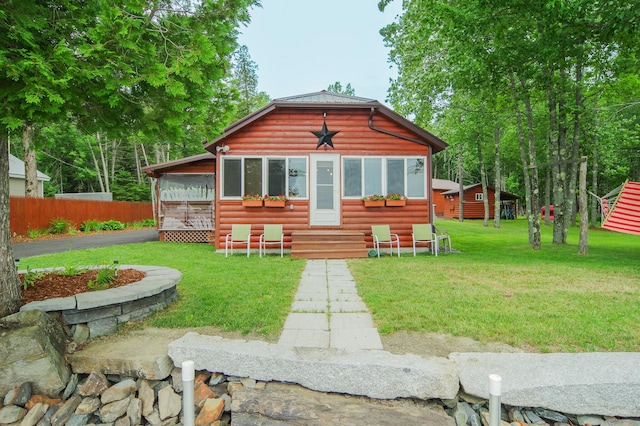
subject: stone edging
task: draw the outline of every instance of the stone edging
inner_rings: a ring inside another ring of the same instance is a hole
[[[129,321],[144,318],[152,313],[163,309],[177,299],[178,295],[175,285],[182,279],[182,273],[175,269],[157,266],[125,265],[120,265],[120,269],[134,269],[147,273],[146,277],[140,281],[124,286],[111,289],[89,292],[62,298],[55,298],[42,301],[31,302],[21,307],[20,311],[39,310],[52,314],[59,314],[63,322],[70,326],[85,324],[88,328],[90,338],[112,333],[116,331],[119,324]],[[35,272],[48,272],[64,268],[46,268],[44,269],[34,269]]]

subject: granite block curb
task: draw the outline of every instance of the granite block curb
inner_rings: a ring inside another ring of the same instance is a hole
[[[460,377],[461,386],[466,393],[485,399],[489,399],[489,374],[499,374],[502,379],[502,402],[509,405],[543,407],[553,410],[581,415],[595,414],[609,416],[640,417],[640,352],[611,353],[553,353],[545,354],[523,353],[452,353],[449,357],[455,364]]]
[[[459,379],[452,362],[444,358],[426,359],[413,354],[397,355],[378,350],[349,350],[318,348],[300,348],[258,341],[230,340],[215,336],[206,336],[191,332],[169,344],[169,355],[177,367],[184,361],[193,360],[196,370],[205,370],[263,381],[275,381],[296,383],[313,390],[361,395],[382,399],[392,399],[400,397],[427,399],[435,398],[452,399],[457,395],[459,388]]]

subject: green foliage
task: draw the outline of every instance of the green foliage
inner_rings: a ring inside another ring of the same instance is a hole
[[[62,218],[56,218],[51,221],[48,229],[51,234],[57,235],[67,233],[71,226],[71,222],[66,219]]]
[[[137,222],[135,222],[127,226],[132,228],[137,229],[148,227],[154,227],[155,223],[154,219],[145,219],[145,220]]]
[[[257,64],[252,60],[247,47],[243,45],[236,50],[233,55],[233,78],[231,81],[231,85],[234,90],[237,99],[234,101],[235,111],[232,121],[237,121],[271,101],[265,92],[258,92],[258,85]]]
[[[117,230],[121,230],[125,229],[125,225],[121,222],[116,220],[108,220],[110,221],[101,222],[100,227],[103,230],[112,230],[110,231]]]
[[[102,224],[100,221],[93,219],[89,220],[85,220],[80,226],[80,230],[83,232],[93,232],[102,230]]]
[[[48,235],[51,231],[48,229],[28,229],[27,232],[27,236],[30,238],[35,239],[39,237],[44,235]]]
[[[86,268],[79,266],[66,265],[62,271],[59,273],[65,276],[76,276],[86,271]]]
[[[334,93],[341,94],[343,94],[351,96],[355,96],[355,90],[351,85],[351,83],[347,83],[346,87],[343,88],[341,82],[337,81],[334,83],[329,85],[327,89],[327,91]]]
[[[119,268],[117,263],[111,264],[106,264],[106,261],[104,267],[98,269],[97,275],[95,280],[90,280],[87,284],[88,288],[92,290],[103,290],[109,288],[117,278],[117,273]]]
[[[115,179],[111,187],[111,192],[112,190],[114,200],[123,201],[151,201],[151,190],[148,182],[138,183],[132,173],[122,170],[115,174]]]
[[[37,280],[41,279],[44,275],[44,273],[40,272],[33,271],[30,267],[27,266],[26,271],[27,272],[22,275],[22,279],[23,289],[25,290],[30,287],[34,285]]]

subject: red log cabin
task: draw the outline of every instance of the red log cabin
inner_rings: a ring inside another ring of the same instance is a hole
[[[433,193],[434,212],[436,216],[448,219],[459,218],[459,184],[453,181],[438,179],[433,179],[432,187]],[[463,213],[464,219],[484,219],[484,196],[481,184],[477,183],[472,185],[463,186],[463,194],[464,208]],[[517,196],[503,191],[500,192],[501,205],[501,214],[503,218],[510,219],[514,219],[517,211]],[[492,187],[487,187],[487,193],[489,212],[489,218],[494,218],[495,212],[495,189]]]
[[[208,242],[223,250],[226,236],[234,224],[251,224],[251,247],[256,249],[265,224],[283,224],[285,249],[291,249],[291,256],[329,258],[334,257],[365,257],[372,246],[371,225],[390,224],[391,232],[400,235],[401,247],[412,247],[412,223],[432,223],[431,164],[432,155],[446,148],[446,143],[375,100],[323,91],[275,100],[225,129],[223,134],[204,146],[208,153],[147,167],[144,172],[156,179],[156,214],[161,241]],[[247,207],[242,197],[249,194],[287,196],[283,208]],[[366,207],[362,197],[373,195],[401,194],[406,197],[406,205],[398,207]]]

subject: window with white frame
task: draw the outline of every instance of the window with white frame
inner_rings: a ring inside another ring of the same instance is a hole
[[[478,201],[483,201],[484,199],[483,193],[475,193],[475,200]]]
[[[382,195],[397,193],[413,198],[426,198],[426,157],[397,157],[343,157],[343,197],[348,198],[360,198],[364,196],[376,194]]]
[[[222,160],[222,198],[237,198],[247,194],[255,194],[286,195],[290,198],[307,198],[307,159],[303,157],[235,157],[225,156]]]

